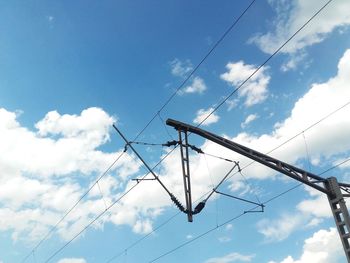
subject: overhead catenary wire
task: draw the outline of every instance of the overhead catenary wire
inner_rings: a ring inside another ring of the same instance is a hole
[[[185,85],[197,71],[200,67],[208,58],[222,42],[226,37],[239,22],[243,17],[246,14],[256,1],[257,0],[254,0],[250,2],[250,3],[243,11],[224,32],[222,35],[215,43],[206,54],[200,61],[196,66],[183,81],[172,94],[165,102],[161,108],[157,111],[151,119],[140,132],[138,136],[137,137],[144,132],[157,116],[170,102],[178,93]]]
[[[178,212],[174,214],[167,219],[162,223],[155,228],[149,233],[137,240],[127,247],[121,250],[120,253],[117,254],[113,256],[107,261],[104,263],[109,263],[121,256],[125,250],[129,250],[134,247],[139,243],[145,239],[150,236],[154,233],[161,228],[166,225],[176,217],[181,214],[181,211],[178,211]],[[195,202],[199,202],[213,190],[210,190],[202,195],[202,196],[195,201]],[[233,169],[233,168],[229,170],[232,171]]]
[[[118,156],[112,163],[98,178],[88,189],[74,204],[63,216],[45,235],[35,246],[32,250],[33,251],[37,250],[40,246],[50,235],[52,233],[56,230],[60,223],[62,223],[65,219],[78,205],[88,194],[93,188],[113,167],[120,159],[123,155],[124,151],[118,155]],[[30,256],[32,252],[29,252],[24,258],[21,262],[25,262]]]
[[[244,211],[237,215],[214,227],[207,230],[195,237],[171,249],[151,260],[147,263],[152,263],[157,261],[166,256],[173,253],[178,250],[194,242],[195,241],[204,237],[210,233],[238,219],[247,214],[248,211],[254,211],[257,207],[258,209],[259,205],[253,207],[247,211]],[[298,183],[292,187],[278,194],[263,202],[262,204],[265,205],[271,202],[292,191],[303,185],[302,183]],[[350,158],[349,158],[338,164],[333,166],[319,174],[320,175],[321,175],[330,171],[336,168],[349,161],[350,161]]]
[[[140,184],[138,183],[129,188],[129,189],[113,202],[105,209],[91,221],[80,231],[76,234],[62,246],[47,258],[44,262],[46,263],[50,261],[52,259],[60,252],[66,247],[80,235],[87,229],[92,225],[99,219],[116,204],[121,200],[135,188]],[[144,176],[145,177],[147,174]]]
[[[166,100],[160,108],[154,115],[139,132],[133,140],[137,140],[151,124],[158,115],[162,121],[160,114],[164,109],[178,93],[185,85],[197,71],[200,67],[208,58],[222,42],[227,36],[236,26],[243,17],[246,14],[256,1],[257,0],[252,0],[249,4],[243,11],[224,32],[221,36],[209,50],[200,61],[197,65],[183,81],[177,88],[173,94]],[[38,249],[41,245],[50,235],[53,232],[57,229],[58,225],[62,223],[66,217],[70,214],[86,195],[89,193],[99,180],[101,180],[108,172],[118,161],[124,153],[123,151],[102,174],[71,208],[66,212],[63,216],[48,232],[38,243],[31,251]],[[32,252],[29,252],[24,258],[21,262],[24,263],[30,256]]]
[[[257,73],[278,53],[301,31],[320,13],[334,0],[329,0],[311,17],[300,27],[281,45],[262,63],[243,81],[228,95],[216,106],[213,109],[210,113],[205,116],[205,118],[196,126],[198,127],[201,125],[213,114],[231,97],[239,90]]]
[[[159,111],[158,111],[157,115],[158,115],[160,121],[163,126],[165,131],[169,137],[169,139],[170,137],[173,141],[174,139],[170,132],[169,131],[168,127],[165,125],[165,122],[161,115]]]
[[[286,144],[293,140],[305,132],[311,129],[322,122],[338,112],[343,109],[350,105],[350,101],[349,101],[337,108],[328,114],[321,118],[317,121],[307,127],[298,133],[286,140],[282,143],[265,153],[266,154],[268,154],[272,152]],[[248,164],[241,168],[242,170],[245,169],[255,163],[255,161],[252,161],[248,163]],[[232,174],[228,179],[229,179],[236,174]]]
[[[213,109],[197,126],[198,128],[206,120],[216,111],[234,94],[246,83],[265,65],[292,39],[308,24],[324,9],[334,0],[329,0],[310,18],[286,41],[258,67],[249,77],[245,80],[232,92]],[[249,9],[253,4],[255,0],[250,3],[250,5],[244,11],[236,20],[233,25],[224,35],[214,46],[215,48],[213,48],[190,74],[185,80],[167,101],[163,105],[160,109],[151,119],[141,131],[137,135],[134,140],[136,140],[148,127],[151,124],[158,114],[158,112],[162,111],[168,104],[172,99],[184,85],[186,83],[199,67],[212,52],[232,29]],[[167,153],[152,169],[158,166],[174,149]],[[87,229],[91,224],[90,224],[82,230],[79,235]],[[68,241],[64,248],[72,241]],[[131,190],[129,189],[126,193],[127,193]],[[55,255],[57,254],[55,251]]]

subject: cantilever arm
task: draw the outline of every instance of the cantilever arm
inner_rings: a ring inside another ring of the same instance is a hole
[[[272,157],[259,152],[234,142],[199,128],[194,126],[177,121],[172,119],[167,119],[166,124],[173,127],[177,130],[187,131],[201,136],[220,145],[258,162],[290,177],[301,182],[310,186],[326,194],[329,194],[329,192],[322,183],[326,181],[326,179],[306,171],[294,166],[281,161]]]

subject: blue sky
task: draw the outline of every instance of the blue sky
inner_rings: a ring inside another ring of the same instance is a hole
[[[236,262],[296,263],[321,263],[346,262],[326,197],[308,187],[301,186],[269,202],[271,198],[294,187],[298,183],[248,160],[192,134],[189,141],[207,153],[241,162],[242,175],[235,171],[219,188],[222,192],[256,202],[267,202],[264,213],[241,213],[255,206],[226,197],[214,194],[202,212],[194,217],[194,222],[188,223],[185,214],[180,213],[157,181],[144,181],[137,185],[132,179],[144,176],[147,172],[131,150],[123,154],[124,142],[111,126],[115,124],[130,141],[150,122],[137,141],[160,144],[177,138],[177,132],[163,123],[169,117],[197,126],[210,112],[214,112],[200,127],[325,177],[335,176],[342,182],[350,182],[350,162],[341,163],[350,157],[350,108],[350,4],[345,0],[334,0],[234,94],[229,96],[244,81],[327,1],[308,0],[290,1],[256,1],[211,54],[185,83],[181,85],[229,27],[249,5],[248,1],[197,1],[190,1],[7,1],[0,2],[0,262],[46,262],[69,263],[120,262],[171,262],[227,263]],[[193,201],[201,200],[225,175],[233,164],[212,157],[191,152],[190,157]],[[154,170],[169,190],[183,203],[184,195],[179,151],[175,149]],[[172,147],[133,145],[152,168],[170,152]],[[61,220],[74,204],[78,205]],[[89,190],[88,194],[77,204],[78,200]],[[97,217],[93,224],[83,231]]]

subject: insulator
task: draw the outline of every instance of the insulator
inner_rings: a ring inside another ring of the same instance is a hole
[[[168,146],[166,147],[175,146],[178,144],[178,141],[172,140],[174,141],[169,141],[166,143],[161,145],[164,146]]]
[[[181,211],[185,213],[186,213],[186,211],[184,207],[177,198],[173,195],[171,195],[171,199],[174,203],[179,209]]]
[[[198,153],[203,154],[204,152],[199,148],[193,145],[188,145],[190,148]]]
[[[202,202],[198,203],[193,212],[193,214],[197,214],[200,213],[205,206],[206,202],[205,204],[205,201],[200,201]]]

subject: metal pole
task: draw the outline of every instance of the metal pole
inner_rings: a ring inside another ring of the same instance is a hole
[[[335,177],[326,178],[326,182],[324,183],[325,187],[329,190],[329,194],[327,195],[328,199],[332,212],[337,228],[344,250],[345,254],[346,254],[347,262],[350,262],[350,245],[349,241],[350,235],[350,218],[348,210],[342,193],[339,185]]]

